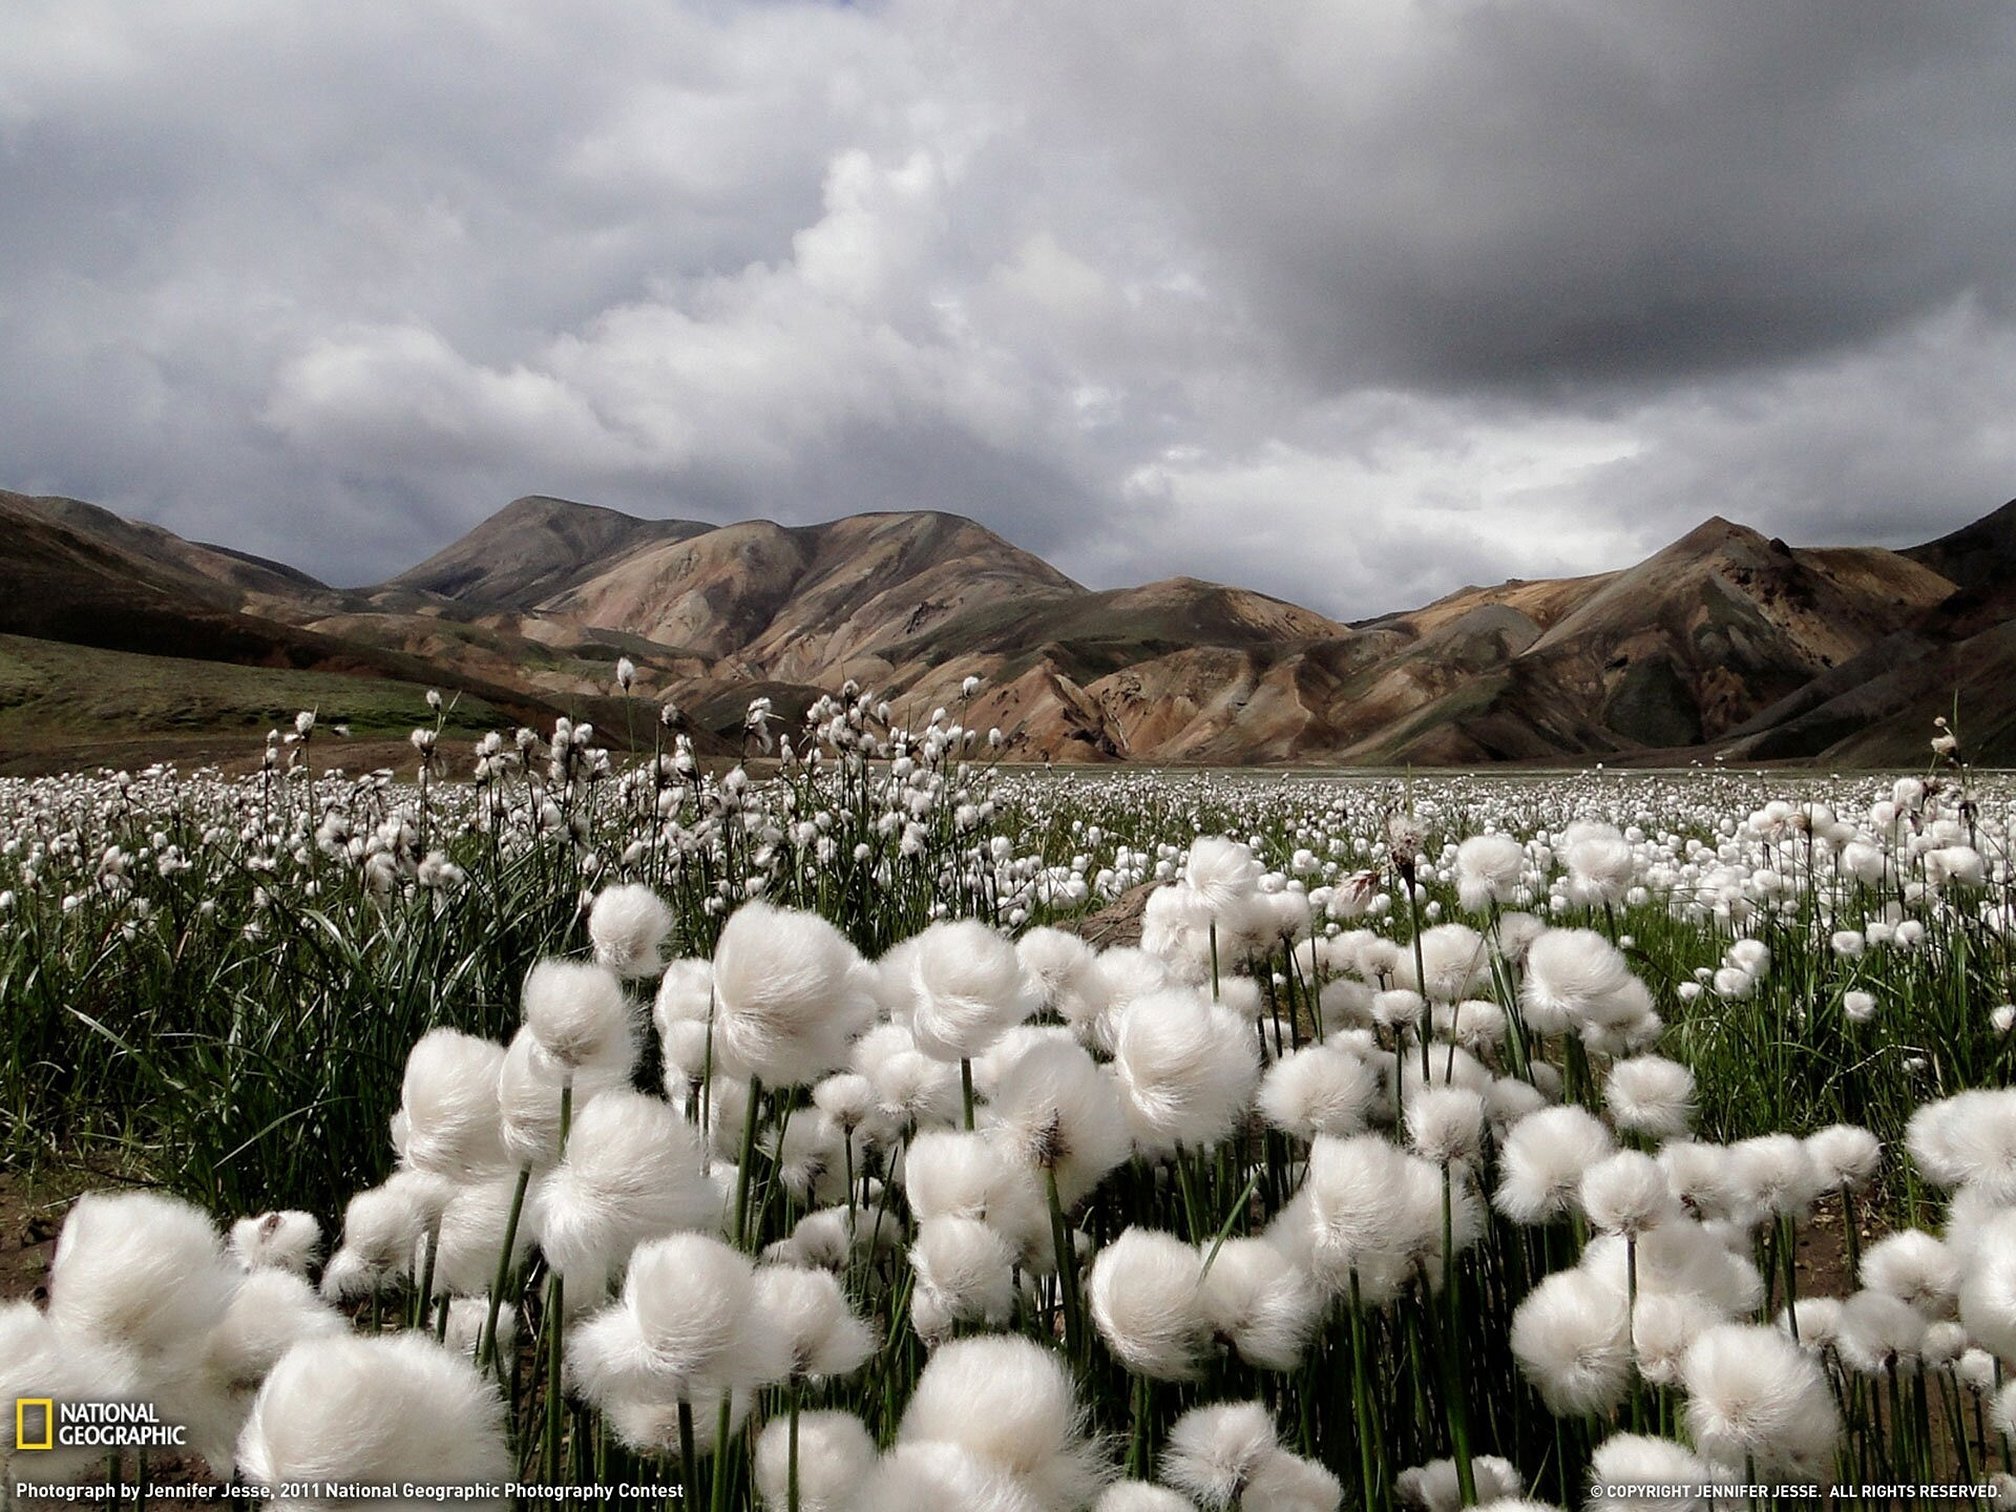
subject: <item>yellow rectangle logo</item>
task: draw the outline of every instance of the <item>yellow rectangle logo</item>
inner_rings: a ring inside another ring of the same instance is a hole
[[[52,1398],[17,1398],[16,1407],[15,1436],[17,1449],[23,1451],[45,1451],[54,1449],[56,1415]],[[28,1427],[31,1409],[41,1409],[41,1429],[39,1442],[30,1442]]]

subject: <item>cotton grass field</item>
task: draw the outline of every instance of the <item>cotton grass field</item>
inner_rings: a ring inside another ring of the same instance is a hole
[[[451,753],[434,710],[404,772],[341,776],[342,740],[305,713],[251,778],[153,769],[0,783],[0,1140],[17,1181],[74,1189],[44,1299],[0,1299],[0,1396],[137,1400],[179,1425],[212,1475],[316,1505],[427,1505],[455,1486],[486,1506],[587,1486],[648,1488],[615,1501],[853,1512],[1660,1506],[1807,1500],[1796,1488],[1975,1484],[2016,1495],[2016,1119],[2010,784],[1969,774],[1949,745],[1917,777],[1695,772],[1515,778],[1008,772],[954,708],[908,732],[851,687],[790,732],[751,707],[747,767],[705,771],[667,716],[649,758],[618,763],[587,726],[498,734]],[[117,1478],[131,1502],[162,1465],[18,1449],[5,1427],[0,1483]]]

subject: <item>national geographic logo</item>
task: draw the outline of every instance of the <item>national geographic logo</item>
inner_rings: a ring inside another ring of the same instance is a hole
[[[15,1409],[15,1443],[18,1451],[46,1451],[54,1448],[56,1414],[53,1399],[17,1398]]]
[[[57,1402],[50,1398],[20,1398],[15,1401],[15,1444],[18,1451],[27,1452],[69,1449],[184,1448],[187,1430],[183,1425],[162,1423],[152,1404],[113,1402]]]

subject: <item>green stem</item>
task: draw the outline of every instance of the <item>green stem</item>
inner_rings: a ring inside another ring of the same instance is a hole
[[[1360,1280],[1354,1265],[1350,1273],[1349,1319],[1352,1354],[1352,1380],[1353,1408],[1360,1454],[1361,1490],[1364,1508],[1370,1512],[1380,1505],[1378,1480],[1375,1474],[1372,1435],[1372,1411],[1367,1376],[1366,1341]]]
[[[1451,1442],[1462,1506],[1476,1505],[1477,1495],[1470,1447],[1468,1416],[1461,1366],[1456,1356],[1461,1342],[1461,1271],[1454,1258],[1453,1233],[1452,1167],[1443,1165],[1443,1249],[1447,1337],[1439,1353],[1443,1369]],[[1423,1268],[1424,1318],[1432,1321],[1437,1314],[1426,1288],[1426,1272]]]
[[[1075,1367],[1083,1361],[1082,1328],[1077,1290],[1077,1273],[1075,1251],[1059,1197],[1054,1166],[1045,1166],[1046,1188],[1057,1267],[1060,1298],[1064,1313],[1067,1351]]]
[[[561,1478],[564,1413],[562,1378],[564,1363],[563,1321],[564,1303],[564,1283],[557,1272],[551,1272],[548,1278],[545,1318],[547,1366],[546,1397],[546,1459],[549,1483],[557,1484]],[[564,1160],[567,1141],[571,1131],[572,1103],[572,1077],[561,1088],[558,1154]]]
[[[1183,1150],[1179,1148],[1173,1158],[1173,1162],[1186,1222],[1186,1237],[1194,1244],[1200,1241],[1200,1228],[1199,1209],[1195,1195],[1191,1173]]]
[[[1135,1375],[1132,1380],[1130,1437],[1127,1459],[1127,1473],[1130,1478],[1141,1478],[1146,1475],[1150,1462],[1150,1427],[1149,1422],[1151,1381],[1144,1375]]]
[[[562,1315],[564,1304],[564,1283],[557,1272],[550,1272],[548,1278],[545,1318],[547,1365],[545,1431],[545,1457],[549,1484],[558,1484],[560,1479],[564,1414],[563,1410],[562,1373],[564,1354]]]
[[[1638,1286],[1637,1238],[1635,1233],[1627,1232],[1625,1236],[1627,1265],[1627,1340],[1630,1347],[1633,1372],[1630,1387],[1631,1424],[1633,1433],[1643,1433],[1642,1397],[1635,1337],[1635,1327]]]
[[[530,1166],[525,1166],[518,1173],[504,1237],[475,1361],[479,1373],[491,1364],[496,1354],[497,1330],[503,1294],[509,1281],[512,1255],[531,1175]]]
[[[801,1386],[798,1378],[793,1376],[788,1389],[788,1410],[789,1416],[788,1439],[787,1500],[788,1512],[800,1512],[799,1439],[800,1399]]]
[[[426,1232],[426,1256],[420,1278],[419,1294],[415,1303],[413,1323],[416,1328],[424,1328],[427,1323],[432,1300],[432,1286],[440,1239],[440,1221],[437,1217],[429,1226]]]
[[[1424,1083],[1431,1079],[1431,1046],[1432,1008],[1429,1004],[1422,943],[1419,904],[1412,880],[1403,876],[1402,884],[1407,896],[1412,933],[1412,951],[1416,974],[1417,988],[1423,1004],[1423,1017],[1418,1032]]]
[[[717,1432],[713,1455],[713,1472],[712,1505],[715,1512],[728,1512],[730,1490],[731,1492],[727,1448],[729,1442],[732,1420],[732,1391],[724,1391],[717,1417]]]
[[[1241,1215],[1245,1212],[1265,1173],[1263,1169],[1256,1169],[1219,1228],[1204,1259],[1200,1272],[1200,1282],[1207,1277],[1220,1251]]]
[[[1796,1268],[1797,1238],[1797,1220],[1787,1215],[1780,1220],[1782,1237],[1780,1247],[1785,1287],[1785,1302],[1790,1332],[1795,1343],[1799,1341],[1798,1321],[1796,1309],[1797,1295]]]
[[[692,1403],[682,1395],[677,1404],[677,1415],[680,1444],[682,1484],[685,1494],[684,1499],[697,1506],[699,1489],[697,1466],[696,1437]]]
[[[754,1161],[762,1086],[760,1078],[752,1074],[749,1083],[749,1096],[737,1175],[735,1214],[735,1238],[737,1246],[746,1248],[748,1240],[746,1225],[751,1174]],[[716,1458],[718,1467],[721,1452],[717,1445]]]

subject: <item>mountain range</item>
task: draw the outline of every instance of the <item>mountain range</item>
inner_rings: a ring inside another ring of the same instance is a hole
[[[633,659],[639,697],[676,703],[705,749],[731,749],[748,699],[762,693],[787,717],[851,677],[917,717],[945,705],[971,727],[1001,729],[1011,758],[1065,762],[1352,765],[1809,760],[1839,766],[1922,762],[1935,715],[1955,715],[1967,755],[1999,765],[2016,759],[2016,503],[1949,535],[1910,549],[1794,547],[1717,516],[1635,566],[1594,576],[1467,587],[1416,610],[1347,623],[1258,592],[1186,578],[1094,592],[971,520],[943,512],[869,513],[811,526],[646,519],[547,496],[520,498],[433,557],[380,585],[340,590],[275,562],[192,541],[75,500],[0,493],[0,749],[17,721],[82,704],[62,680],[111,677],[104,656],[178,657],[177,687],[199,686],[212,668],[237,668],[223,723],[282,722],[292,690],[264,696],[247,669],[320,675],[337,705],[350,687],[441,686],[490,719],[528,722],[571,711],[618,732],[638,716],[612,685],[616,657]],[[975,674],[982,690],[962,707],[961,684]]]

